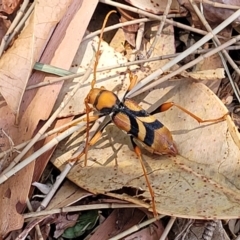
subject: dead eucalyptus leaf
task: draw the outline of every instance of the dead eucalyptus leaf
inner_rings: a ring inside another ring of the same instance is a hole
[[[189,77],[193,79],[200,80],[216,80],[223,79],[225,77],[224,73],[224,69],[222,68],[218,68],[216,69],[206,70],[190,72],[185,71],[181,73],[181,76],[185,77]]]
[[[97,83],[96,87],[107,86],[108,89],[116,91],[119,95],[121,91],[126,91],[127,85],[123,86],[124,80],[127,76],[119,74],[126,71],[126,67],[122,67],[124,68],[113,69],[103,72],[97,73]],[[73,66],[77,66],[81,63],[81,67],[73,67],[69,70],[77,73],[86,71],[89,67],[89,63],[95,53],[94,49],[97,49],[98,39],[98,36],[92,40],[88,40],[83,42],[80,46],[73,61]],[[84,101],[87,94],[90,90],[90,82],[94,79],[92,74],[87,81],[82,86],[62,111],[59,115],[59,117],[63,117],[71,115],[75,115],[83,112],[85,108]],[[102,52],[99,60],[98,67],[100,68],[110,66],[127,63],[127,59],[119,53],[115,52],[113,48],[109,46],[106,42],[102,42],[100,50]],[[67,90],[72,88],[79,79],[75,78],[72,83],[69,81],[65,82],[63,88],[62,88],[54,108],[57,108],[60,104],[64,98]]]
[[[50,1],[41,0],[36,3],[35,9],[26,26],[13,45],[2,57],[0,60],[0,92],[13,112],[16,114],[18,113],[22,98],[33,66],[37,60],[41,55],[45,45],[49,38],[49,35],[56,24],[61,20],[66,8],[68,8],[70,1],[64,1],[60,4],[55,1]]]
[[[240,182],[239,158],[240,154],[239,148],[240,144],[239,134],[229,116],[225,121],[219,123],[199,124],[192,118],[176,108],[155,116],[170,129],[180,154],[175,157],[152,155],[143,149],[143,157],[150,181],[155,193],[156,206],[159,213],[183,217],[204,219],[209,218],[239,218]],[[82,167],[80,163],[74,167],[68,176],[71,181],[84,188],[94,193],[101,193],[140,204],[145,207],[149,206],[150,196],[139,161],[132,150],[129,137],[115,126],[110,124],[105,130],[102,137],[88,153],[88,167]],[[144,100],[144,107],[151,106],[153,102],[158,102],[174,101],[203,119],[210,119],[219,117],[225,114],[227,110],[218,98],[204,85],[200,83],[192,83],[188,81],[181,81],[181,83],[171,82],[171,86],[165,87],[163,83],[159,89],[152,91]],[[80,140],[75,136],[63,144],[64,152],[59,149],[55,154],[54,164],[61,169],[63,162],[67,160]],[[124,191],[124,187],[139,189],[138,196],[131,196],[118,192],[118,190]]]
[[[126,74],[127,67],[119,67],[121,68],[116,68],[97,73],[97,83],[95,87],[104,87],[109,90],[113,90],[117,95],[123,95],[128,88],[129,80]],[[89,63],[97,48],[98,36],[92,39],[83,41],[80,45],[72,64],[70,71],[78,73],[86,71],[89,67]],[[85,107],[84,100],[90,89],[90,82],[94,79],[92,74],[87,81],[86,81],[61,112],[59,117],[66,117],[66,116],[79,114],[84,112]],[[127,62],[127,58],[112,48],[106,42],[102,41],[100,51],[101,49],[101,54],[98,65],[98,68],[109,67],[116,65],[120,66]],[[175,53],[173,25],[165,27],[160,39],[155,46],[151,57],[166,55]],[[137,74],[139,80],[145,77],[152,72],[161,67],[169,61],[168,59],[151,62],[147,62],[140,70],[139,66],[131,66],[131,70],[138,68],[135,74]],[[66,95],[66,92],[73,88],[76,83],[77,82],[82,80],[76,77],[73,81],[65,81],[55,105],[54,110],[59,106]],[[155,36],[157,28],[154,26],[148,29],[148,33],[151,40],[150,42],[144,43],[145,50],[150,48],[150,46]],[[75,67],[73,66],[80,66],[81,67]]]

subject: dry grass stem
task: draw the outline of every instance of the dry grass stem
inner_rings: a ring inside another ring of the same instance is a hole
[[[168,80],[169,79],[189,68],[193,66],[204,59],[213,55],[220,51],[228,46],[229,46],[240,40],[240,35],[236,36],[238,37],[233,38],[227,42],[216,48],[210,51],[205,54],[200,56],[187,64],[179,68],[175,71],[168,74],[161,78],[160,78],[152,83],[149,84],[145,87],[141,86],[140,85],[139,90],[135,91],[132,93],[130,91],[129,96],[130,97],[136,96],[139,94],[155,87],[161,83]],[[154,74],[154,77],[147,77],[147,78],[143,80],[147,80],[146,79],[150,82],[152,78],[153,79],[157,77],[157,75],[155,76],[156,71]],[[137,87],[139,85],[138,83]],[[146,85],[145,83],[144,86]]]

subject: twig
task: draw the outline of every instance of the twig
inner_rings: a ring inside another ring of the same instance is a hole
[[[132,62],[136,59],[136,54],[138,54],[140,50],[144,34],[145,27],[145,23],[140,23],[139,26],[137,33],[135,48],[135,50],[134,48],[131,54],[130,59],[129,61]]]
[[[164,230],[164,231],[161,236],[159,240],[164,240],[168,237],[167,236],[169,233],[172,227],[172,226],[174,223],[176,219],[176,217],[171,217],[171,218],[168,223]]]
[[[157,61],[166,59],[170,59],[175,57],[182,53],[174,53],[176,54],[171,54],[167,55],[154,57],[147,59],[139,60],[131,62],[128,62],[116,65],[105,67],[97,69],[97,72],[101,72],[110,70],[111,69],[126,67],[134,65],[139,65],[143,64],[147,62]],[[53,84],[60,81],[68,80],[72,78],[79,77],[85,74],[85,70],[84,72],[81,72],[67,76],[63,77],[60,77],[56,79],[50,80],[46,82],[42,82],[38,84],[32,85],[31,85],[26,89],[28,90]],[[214,48],[211,48],[207,49],[201,49],[193,51],[191,54],[201,54],[206,53],[212,50]],[[240,46],[229,46],[231,47],[226,47],[226,50],[239,50],[240,48]]]
[[[39,224],[38,223],[35,227],[36,232],[38,237],[38,240],[43,240],[44,239],[41,232]],[[31,204],[28,198],[26,202],[26,203],[29,211],[33,212],[33,209]]]
[[[27,20],[33,11],[35,6],[35,2],[33,2],[30,7],[29,7],[27,11],[19,23],[14,30],[12,34],[11,34],[7,40],[6,44],[9,45],[15,36],[20,32],[24,25]],[[5,48],[3,49],[6,49],[6,45]]]
[[[0,180],[0,184],[3,183],[9,178],[25,167],[27,165],[33,161],[38,157],[48,150],[55,146],[57,144],[68,136],[75,132],[84,125],[82,124],[77,124],[79,125],[70,128],[66,131],[60,134],[55,138],[50,141],[41,148],[35,152],[30,156],[25,159],[14,167],[4,174],[1,174]]]
[[[156,44],[160,37],[168,14],[172,3],[172,0],[168,0],[168,2],[162,17],[163,17],[162,22],[161,20],[160,25],[157,32],[154,40],[152,44],[147,53],[146,58],[149,58],[151,56],[154,49],[156,45]]]
[[[64,129],[70,128],[68,127],[71,126],[75,125],[80,122],[86,117],[84,116],[81,117],[76,119],[63,125],[48,132],[42,135],[38,140],[38,141],[42,140],[51,135],[61,131]],[[14,148],[14,149],[19,150],[26,146],[31,140],[29,140],[27,141],[15,146],[13,144]],[[13,150],[12,148],[9,149],[0,153],[0,159]]]
[[[9,38],[10,34],[14,31],[15,27],[17,26],[25,11],[28,6],[29,2],[29,0],[24,0],[24,1],[21,6],[16,16],[11,24],[11,25],[5,35],[2,39],[1,45],[0,48],[0,57],[1,57],[4,51],[9,43]],[[33,4],[34,6],[34,3]]]
[[[178,235],[173,239],[176,240],[180,240],[185,239],[185,237],[189,232],[189,231],[195,220],[193,219],[188,219],[186,223],[185,222],[183,228],[179,234],[178,232]]]
[[[208,0],[195,0],[195,2],[205,4],[207,4],[217,8],[222,8],[236,10],[240,9],[240,6],[234,5],[230,5],[222,3],[213,2]]]
[[[42,217],[40,216],[50,215],[58,213],[62,213],[77,212],[90,210],[97,209],[108,209],[127,208],[132,208],[141,207],[141,206],[134,204],[128,204],[122,203],[124,204],[109,203],[106,203],[102,204],[90,204],[86,205],[72,206],[60,208],[58,209],[44,210],[40,212],[32,212],[24,214],[23,215],[24,219]]]
[[[41,211],[46,208],[49,203],[59,187],[62,183],[63,181],[66,177],[69,172],[72,168],[75,163],[74,162],[72,163],[70,162],[66,164],[65,168],[61,171],[60,175],[56,178],[56,182],[53,185],[50,191],[45,198],[41,203],[37,210],[37,212]]]
[[[150,13],[147,12],[133,7],[127,5],[121,4],[117,2],[109,0],[98,0],[102,3],[117,7],[121,8],[137,13],[159,21],[162,21],[163,17]],[[174,21],[169,19],[166,19],[165,22],[170,24],[176,27],[180,28],[194,32],[195,32],[201,35],[205,35],[208,33],[205,31],[201,30],[185,25]]]
[[[240,97],[234,83],[232,78],[225,60],[223,57],[223,56],[224,55],[227,60],[232,67],[238,74],[240,77],[240,71],[238,67],[234,62],[228,53],[224,48],[222,51],[222,53],[220,52],[217,53],[220,55],[222,62],[227,74],[234,92],[237,98],[239,103],[240,103]],[[217,37],[212,33],[212,29],[206,20],[196,4],[192,1],[194,0],[190,0],[190,2],[197,15],[205,27],[209,32],[213,34],[213,38],[215,46],[220,46],[221,44],[221,43]],[[221,54],[223,53],[223,55]]]
[[[154,21],[153,19],[143,18],[139,18],[141,19],[136,19],[129,21],[121,23],[116,24],[105,28],[104,31],[104,33],[115,29],[122,28],[122,27],[131,25],[136,24],[147,22]],[[101,30],[97,30],[97,31],[91,33],[85,36],[82,40],[82,42],[83,42],[96,36],[100,34]]]
[[[155,87],[161,83],[171,78],[185,70],[193,66],[204,59],[205,58],[207,58],[228,46],[235,43],[235,42],[240,40],[240,35],[236,36],[238,37],[233,38],[227,42],[216,48],[210,51],[205,54],[200,56],[187,64],[179,68],[175,71],[166,75],[165,75],[154,82],[149,84],[146,86],[141,88],[130,95],[129,97],[133,97],[138,95],[139,94]],[[141,82],[140,83],[141,85]]]
[[[137,231],[142,228],[149,225],[154,222],[164,217],[166,215],[161,215],[156,218],[153,218],[146,221],[142,223],[136,225],[132,227],[125,231],[124,231],[116,236],[108,239],[111,240],[117,240],[121,239],[126,236],[132,233]]]
[[[149,84],[154,79],[159,78],[160,75],[169,69],[183,59],[201,46],[209,40],[216,34],[226,27],[228,25],[234,20],[239,17],[240,13],[240,9],[234,13],[227,19],[224,21],[214,29],[212,33],[209,33],[200,40],[190,47],[185,51],[180,54],[174,59],[170,61],[161,68],[151,74],[135,86],[127,95],[127,97],[137,95],[134,93],[138,91],[136,90],[142,89],[144,86]],[[233,39],[234,40],[233,42],[229,41],[223,46],[225,47],[230,45],[237,41],[239,36]],[[213,52],[216,53],[215,49],[206,54],[205,56],[211,55]],[[152,84],[150,84],[155,86],[159,84],[159,80]],[[188,64],[184,65],[184,71],[186,68],[185,66],[189,67],[190,63]],[[223,49],[224,48],[219,48],[218,51]],[[195,65],[195,61],[194,59],[191,63],[194,62]],[[178,70],[175,72],[179,72]]]
[[[58,108],[52,115],[49,119],[39,131],[28,144],[22,151],[12,162],[9,166],[0,176],[0,183],[4,182],[10,177],[18,171],[34,160],[35,159],[30,159],[31,156],[27,158],[29,160],[27,161],[23,161],[15,168],[10,172],[6,172],[8,171],[19,162],[22,158],[29,150],[38,140],[46,131],[48,129],[59,114],[64,108],[78,90],[82,85],[89,77],[92,71],[92,67],[95,57],[93,57],[91,61],[90,66],[86,72],[82,80],[83,81],[76,84],[76,85],[72,91],[67,94],[65,99],[60,105]],[[61,140],[63,140],[58,137],[62,136],[63,137],[61,133],[56,139],[56,141]],[[47,143],[44,147],[48,145]],[[39,152],[39,151],[40,150],[36,151]]]

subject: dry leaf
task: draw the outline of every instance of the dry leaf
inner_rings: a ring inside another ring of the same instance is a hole
[[[225,8],[221,7],[216,7],[210,4],[206,3],[203,2],[202,5],[204,16],[211,26],[216,26],[225,20],[231,15],[233,14],[235,10]],[[192,17],[192,20],[196,28],[204,28],[204,26],[200,22],[198,18],[189,1],[187,0],[178,0],[179,4],[184,6],[185,8],[189,10]],[[215,0],[213,3],[217,5],[219,3],[229,5],[240,6],[240,4],[239,0]],[[233,21],[234,24],[239,25],[240,17],[237,18],[237,19]]]
[[[104,87],[109,90],[113,90],[116,94],[121,95],[127,90],[129,81],[128,77],[125,73],[127,68],[125,66],[120,68],[112,69],[102,72],[97,73],[97,83],[95,87]],[[97,48],[98,39],[97,37],[92,40],[83,41],[79,48],[72,65],[77,66],[82,65],[79,67],[73,67],[69,70],[73,72],[83,72],[89,67],[89,63],[95,53],[93,50]],[[59,117],[63,117],[83,113],[85,108],[84,100],[87,94],[90,90],[90,86],[89,82],[91,82],[93,78],[92,74],[74,96],[71,100],[61,112]],[[166,55],[175,53],[174,37],[173,26],[164,27],[164,31],[154,48],[152,55],[152,57]],[[118,52],[117,52],[105,42],[102,40],[101,47],[101,56],[99,61],[98,68],[109,67],[126,63],[127,59]],[[162,60],[160,61],[148,62],[141,67],[137,66],[131,66],[131,69],[136,69],[135,73],[137,74],[139,80],[158,69],[168,62],[170,60]],[[67,93],[65,92],[74,86],[74,83],[79,81],[79,79],[74,79],[73,82],[69,81],[65,82],[60,94],[55,105],[55,110]],[[144,41],[144,50],[149,49],[155,35],[156,25],[151,28],[149,28],[148,33],[152,41],[145,43]],[[122,42],[118,42],[120,46]]]
[[[162,235],[163,231],[164,233],[164,228],[161,221],[157,221],[147,227],[140,230],[130,235],[123,239],[126,240],[140,239],[155,240],[159,240]]]
[[[3,8],[0,10],[8,14],[12,14],[13,12],[17,10],[17,9],[21,3],[23,1],[17,0],[2,0],[2,4],[1,8]]]
[[[60,20],[68,7],[71,1],[64,1],[59,4],[59,1],[50,1],[41,0],[36,2],[35,9],[26,26],[13,45],[2,57],[0,60],[0,91],[9,106],[16,115],[18,113],[21,102],[32,68],[35,63],[39,59],[53,29]]]
[[[142,10],[156,14],[162,14],[165,10],[168,3],[168,0],[131,0],[126,0],[126,2],[127,2],[138,8],[142,9]],[[169,13],[177,12],[178,14],[179,10],[179,4],[177,0],[173,0],[171,6]]]
[[[115,209],[108,217],[99,227],[94,233],[91,237],[90,240],[103,240],[108,239],[111,237],[115,236],[120,233],[141,222],[141,221],[146,215],[141,210],[137,209],[121,209],[120,211],[124,212],[128,212],[128,218],[127,220],[126,216],[121,219],[119,219],[119,210]],[[118,222],[120,222],[123,221],[121,227],[119,228],[116,226]],[[131,217],[129,216],[131,213]]]
[[[185,71],[181,73],[181,76],[185,77],[189,77],[193,79],[200,80],[217,80],[225,78],[224,71],[224,69],[222,68],[216,68],[218,69],[207,70],[199,71],[189,72]]]
[[[155,193],[155,198],[158,212],[164,214],[192,218],[238,218],[240,207],[238,203],[240,197],[239,190],[239,159],[240,153],[239,148],[240,144],[239,135],[230,118],[223,122],[210,124],[199,124],[189,116],[178,109],[174,108],[157,116],[158,119],[170,129],[180,154],[175,157],[153,155],[143,150],[145,166],[149,174],[149,178]],[[94,193],[102,193],[137,203],[147,207],[147,203],[135,198],[150,200],[150,196],[139,161],[132,150],[129,137],[114,126],[109,125],[101,138],[88,153],[88,167],[82,168],[80,163],[72,169],[68,177],[78,185]],[[187,81],[167,87],[162,84],[160,89],[152,92],[143,101],[146,109],[146,104],[150,105],[155,101],[162,102],[173,101],[183,106],[197,115],[205,119],[216,118],[221,116],[228,111],[220,101],[207,87],[200,83],[191,83]],[[73,139],[65,143],[63,155],[55,156],[54,164],[59,168],[68,159],[73,149],[69,144]],[[142,190],[136,198],[115,192],[125,186]],[[114,159],[117,159],[117,167]]]
[[[118,95],[121,91],[126,91],[126,84],[123,89],[124,80],[127,76],[119,74],[126,71],[126,67],[122,68],[113,69],[103,72],[97,73],[97,84],[96,86],[100,87],[104,85],[109,89],[117,91]],[[73,66],[77,65],[78,66],[81,61],[81,66],[77,68],[73,67],[70,70],[74,72],[81,72],[86,71],[92,58],[95,54],[94,49],[97,49],[98,37],[97,37],[92,40],[84,41],[80,46],[73,62]],[[60,113],[59,117],[63,117],[71,115],[75,115],[83,112],[85,108],[84,99],[90,90],[90,84],[84,84],[73,97],[63,110]],[[121,64],[127,63],[127,59],[119,53],[115,52],[113,48],[109,46],[106,42],[102,42],[100,50],[102,51],[98,66],[99,68]],[[62,100],[66,95],[66,91],[73,86],[73,83],[80,80],[75,78],[73,82],[69,81],[65,82],[57,101],[55,107],[56,108],[59,106]],[[88,80],[88,82],[92,81],[94,75],[91,75]]]
[[[45,10],[49,10],[49,14],[55,15],[54,10],[55,10],[59,13],[60,6],[65,15],[63,20],[58,25],[54,32],[42,57],[43,61],[49,62],[53,61],[53,63],[60,67],[69,68],[84,33],[88,23],[91,17],[91,11],[94,11],[94,3],[97,4],[97,0],[93,0],[89,6],[89,1],[84,4],[77,0],[71,2],[71,6],[69,7],[69,1],[61,1],[61,5],[52,1],[50,6],[59,6],[57,7],[47,8],[45,3]],[[18,127],[14,126],[14,115],[4,101],[1,101],[1,114],[0,125],[4,130],[13,140],[14,144],[20,143],[30,139],[34,133],[40,120],[47,119],[51,113],[53,104],[54,104],[62,84],[58,84],[36,91],[28,91],[24,96],[21,108],[23,112],[23,116]],[[21,172],[12,177],[0,186],[0,192],[3,197],[7,189],[10,189],[13,194],[7,198],[3,198],[0,204],[5,211],[0,211],[1,230],[0,230],[1,234],[5,234],[11,230],[21,228],[23,221],[22,216],[18,213],[22,211],[25,206],[26,199],[29,193],[34,169],[34,163],[27,165]],[[43,75],[35,73],[31,79],[32,84],[36,79],[42,81]],[[79,29],[79,21],[84,23],[81,29]],[[48,23],[39,26],[44,29]],[[45,162],[50,153],[49,152],[44,156],[48,155],[44,160]],[[19,205],[18,209],[18,212],[16,211],[16,205]],[[2,151],[8,149],[7,145]],[[45,16],[45,22],[49,19]],[[11,211],[10,213],[8,209],[10,205]],[[18,86],[14,84],[15,90]],[[5,141],[2,143],[6,144],[9,142]],[[61,18],[61,14],[57,17]],[[41,14],[45,13],[43,10]],[[25,45],[22,46],[24,50]],[[72,38],[73,34],[75,38]]]
[[[67,180],[66,180],[58,191],[52,199],[51,201],[47,207],[48,211],[50,209],[55,209],[65,207],[71,205],[76,202],[84,198],[92,195],[92,194],[80,188],[73,183]]]

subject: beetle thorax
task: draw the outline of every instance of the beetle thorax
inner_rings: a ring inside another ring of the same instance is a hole
[[[118,106],[120,102],[120,101],[117,96],[117,95],[110,91],[103,89],[99,88],[95,88],[91,90],[88,96],[88,103],[92,105],[93,105],[94,108],[101,113],[107,114],[108,112],[109,114],[114,111],[119,107]]]

